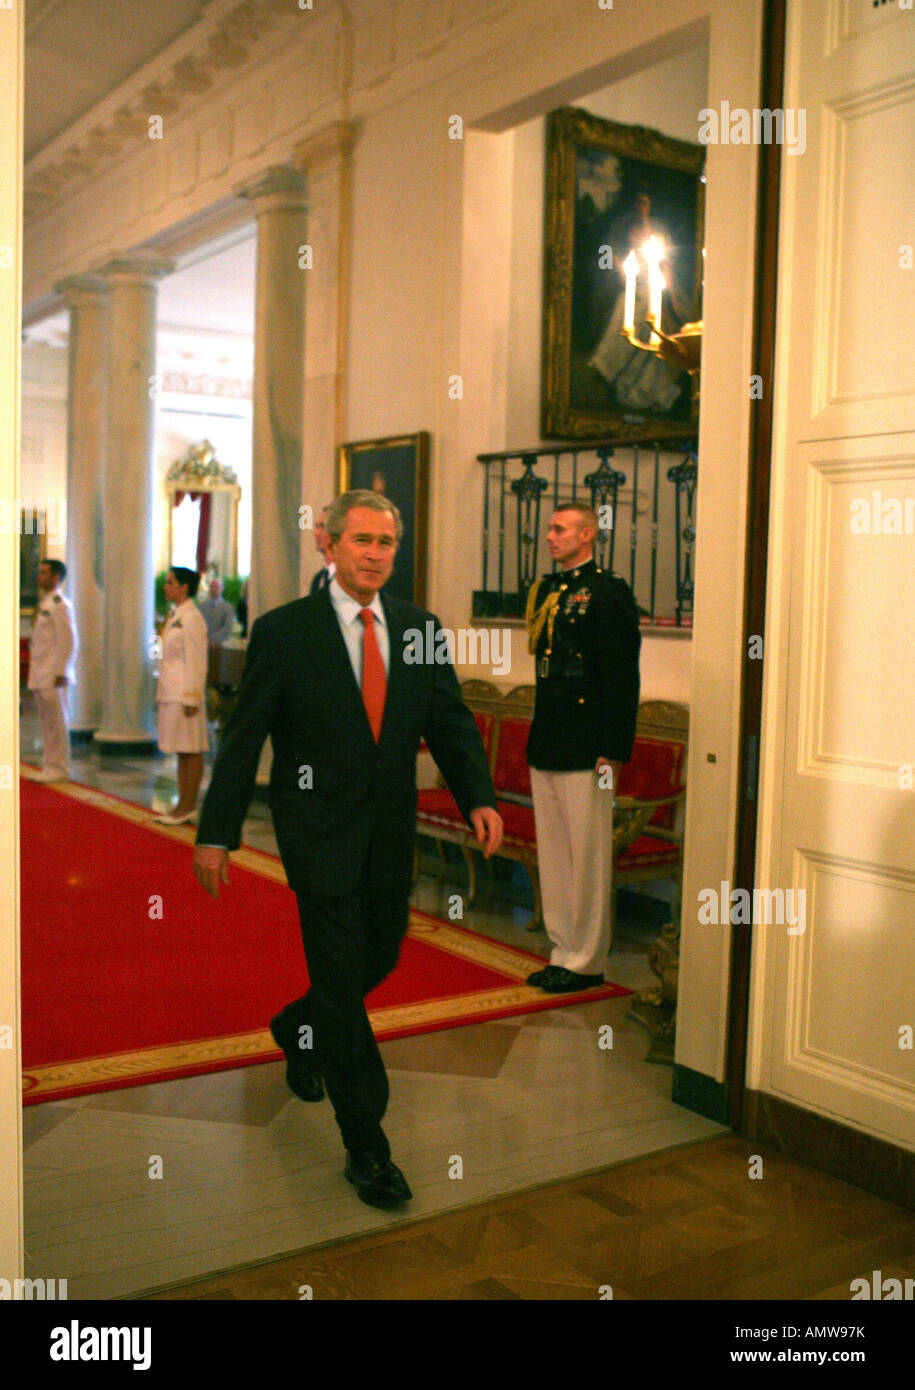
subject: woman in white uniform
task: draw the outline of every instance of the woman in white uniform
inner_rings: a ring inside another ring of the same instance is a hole
[[[183,824],[193,819],[203,770],[203,754],[208,748],[204,695],[208,660],[207,627],[193,600],[199,584],[199,575],[188,568],[177,566],[168,571],[164,588],[166,600],[175,603],[162,632],[162,654],[157,693],[158,746],[161,752],[177,754],[179,801],[170,813],[157,815],[153,819],[164,824]]]

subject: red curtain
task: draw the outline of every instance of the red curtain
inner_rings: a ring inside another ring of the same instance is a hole
[[[209,540],[212,498],[210,492],[193,494],[193,498],[200,497],[201,503],[197,543],[197,569],[200,574],[205,574],[207,567],[208,544]]]

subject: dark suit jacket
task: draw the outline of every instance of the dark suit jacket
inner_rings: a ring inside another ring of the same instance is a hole
[[[313,596],[322,589],[328,587],[328,570],[326,566],[314,574],[310,584],[309,591],[309,596]]]
[[[260,752],[268,733],[273,743],[270,805],[283,864],[292,890],[339,895],[356,891],[367,867],[374,902],[390,902],[397,917],[405,916],[410,889],[416,813],[416,756],[423,737],[466,819],[475,807],[497,805],[484,750],[474,719],[462,701],[452,665],[411,665],[404,662],[404,630],[423,627],[434,616],[404,601],[381,594],[390,640],[390,662],[384,718],[379,743],[375,743],[328,589],[319,592],[266,613],[253,624],[239,698],[224,731],[199,822],[197,842],[238,848],[243,820],[253,793]]]

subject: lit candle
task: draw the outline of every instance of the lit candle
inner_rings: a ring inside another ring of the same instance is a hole
[[[634,252],[630,251],[622,266],[625,276],[625,291],[623,333],[630,334],[634,333],[634,315],[636,284],[638,272],[638,261]]]
[[[662,297],[665,286],[664,277],[660,270],[660,263],[664,254],[664,248],[660,239],[653,235],[644,243],[643,252],[649,268],[649,302],[648,321],[654,327],[660,327],[662,308]]]
[[[658,266],[652,266],[649,275],[649,287],[650,293],[648,318],[653,328],[659,328],[661,324],[662,302],[662,297],[665,286],[664,277]],[[651,341],[661,341],[654,334]]]

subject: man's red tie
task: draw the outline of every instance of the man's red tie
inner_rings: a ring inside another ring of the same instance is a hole
[[[384,664],[374,628],[375,614],[370,608],[360,609],[360,616],[364,625],[362,671],[362,694],[371,729],[376,742],[379,740],[385,704],[387,679]]]

